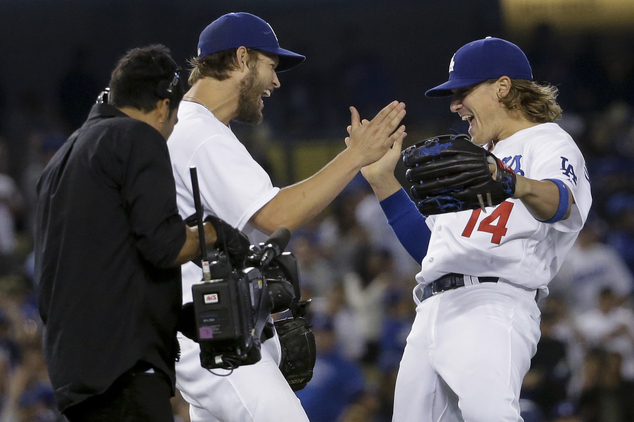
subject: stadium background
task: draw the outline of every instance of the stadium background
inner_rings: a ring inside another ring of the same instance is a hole
[[[167,44],[181,67],[194,54],[200,31],[216,17],[231,11],[249,11],[269,21],[284,47],[307,55],[306,62],[293,71],[280,74],[281,88],[265,101],[265,123],[255,128],[234,124],[234,129],[279,186],[309,177],[342,149],[351,104],[368,118],[394,98],[407,103],[408,144],[434,134],[467,129],[448,109],[449,101],[425,99],[424,90],[444,80],[452,53],[464,43],[490,35],[510,39],[525,50],[533,66],[535,80],[557,84],[565,117],[559,123],[572,134],[585,154],[593,184],[594,203],[592,221],[598,244],[615,252],[627,270],[625,288],[613,287],[599,261],[564,281],[554,280],[552,300],[542,305],[556,333],[544,337],[562,345],[538,375],[530,374],[525,399],[526,421],[584,420],[634,421],[634,376],[624,368],[603,379],[590,379],[589,358],[608,367],[614,354],[622,362],[634,357],[634,318],[630,301],[634,259],[634,186],[631,181],[634,141],[634,2],[628,0],[315,0],[106,0],[0,0],[0,317],[0,422],[54,420],[37,344],[38,326],[30,275],[31,222],[34,183],[48,157],[85,118],[99,91],[106,86],[115,61],[128,49],[153,43]],[[334,332],[344,362],[360,369],[361,381],[337,414],[342,420],[389,420],[390,385],[403,337],[389,339],[389,333],[405,331],[414,308],[407,291],[412,288],[415,266],[390,239],[362,180],[355,180],[328,210],[295,235],[291,247],[302,260],[307,295],[312,296],[323,316],[319,335]],[[577,310],[567,291],[577,279],[589,279],[618,293],[615,307],[626,328],[625,349],[596,348],[588,337],[564,333],[578,330],[578,315],[592,311],[609,315],[598,308]],[[359,351],[359,346],[338,343],[354,323],[373,318],[381,324],[362,341],[380,344],[372,354]],[[377,283],[385,300],[371,303],[370,295],[361,296],[362,308],[379,309],[371,316],[359,311],[346,285],[354,272],[366,288]],[[309,391],[305,402],[319,403],[321,391]],[[383,267],[383,271],[366,275],[361,268]],[[325,304],[337,302],[338,293],[341,304],[337,310]]]

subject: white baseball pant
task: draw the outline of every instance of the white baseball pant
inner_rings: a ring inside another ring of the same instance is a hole
[[[279,338],[277,335],[263,343],[261,360],[255,364],[242,366],[234,370],[230,376],[217,376],[201,367],[199,355],[200,351],[198,344],[178,333],[181,350],[181,358],[176,364],[176,385],[185,399],[190,405],[190,422],[279,422],[283,421],[310,422],[299,400],[290,387],[278,367],[280,356]],[[213,369],[216,374],[226,374],[230,371]]]
[[[416,307],[416,315],[400,365],[396,383],[393,422],[521,422],[519,398],[522,381],[529,369],[540,335],[540,313],[535,300],[535,292],[500,281],[496,283],[484,283],[442,292],[423,301]]]

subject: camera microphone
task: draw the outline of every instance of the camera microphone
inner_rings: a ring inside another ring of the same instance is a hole
[[[289,242],[291,237],[291,233],[289,229],[285,227],[280,227],[269,238],[262,247],[259,255],[260,265],[261,267],[265,267],[269,265],[273,259],[281,255]]]

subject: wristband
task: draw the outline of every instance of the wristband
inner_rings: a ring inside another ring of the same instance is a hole
[[[556,212],[554,216],[550,219],[542,222],[551,224],[560,221],[564,217],[568,210],[569,204],[569,199],[568,188],[565,183],[558,179],[544,179],[552,182],[558,187],[559,193],[559,204]]]
[[[380,205],[389,222],[393,222],[394,221],[411,211],[410,203],[412,202],[405,190],[401,188],[401,189],[383,200],[379,202]]]

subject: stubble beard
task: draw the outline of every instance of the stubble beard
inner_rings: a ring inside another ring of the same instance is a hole
[[[264,91],[264,87],[258,83],[258,71],[252,69],[246,77],[241,82],[236,115],[235,120],[242,123],[257,125],[263,121],[263,115],[260,108],[260,99]]]

